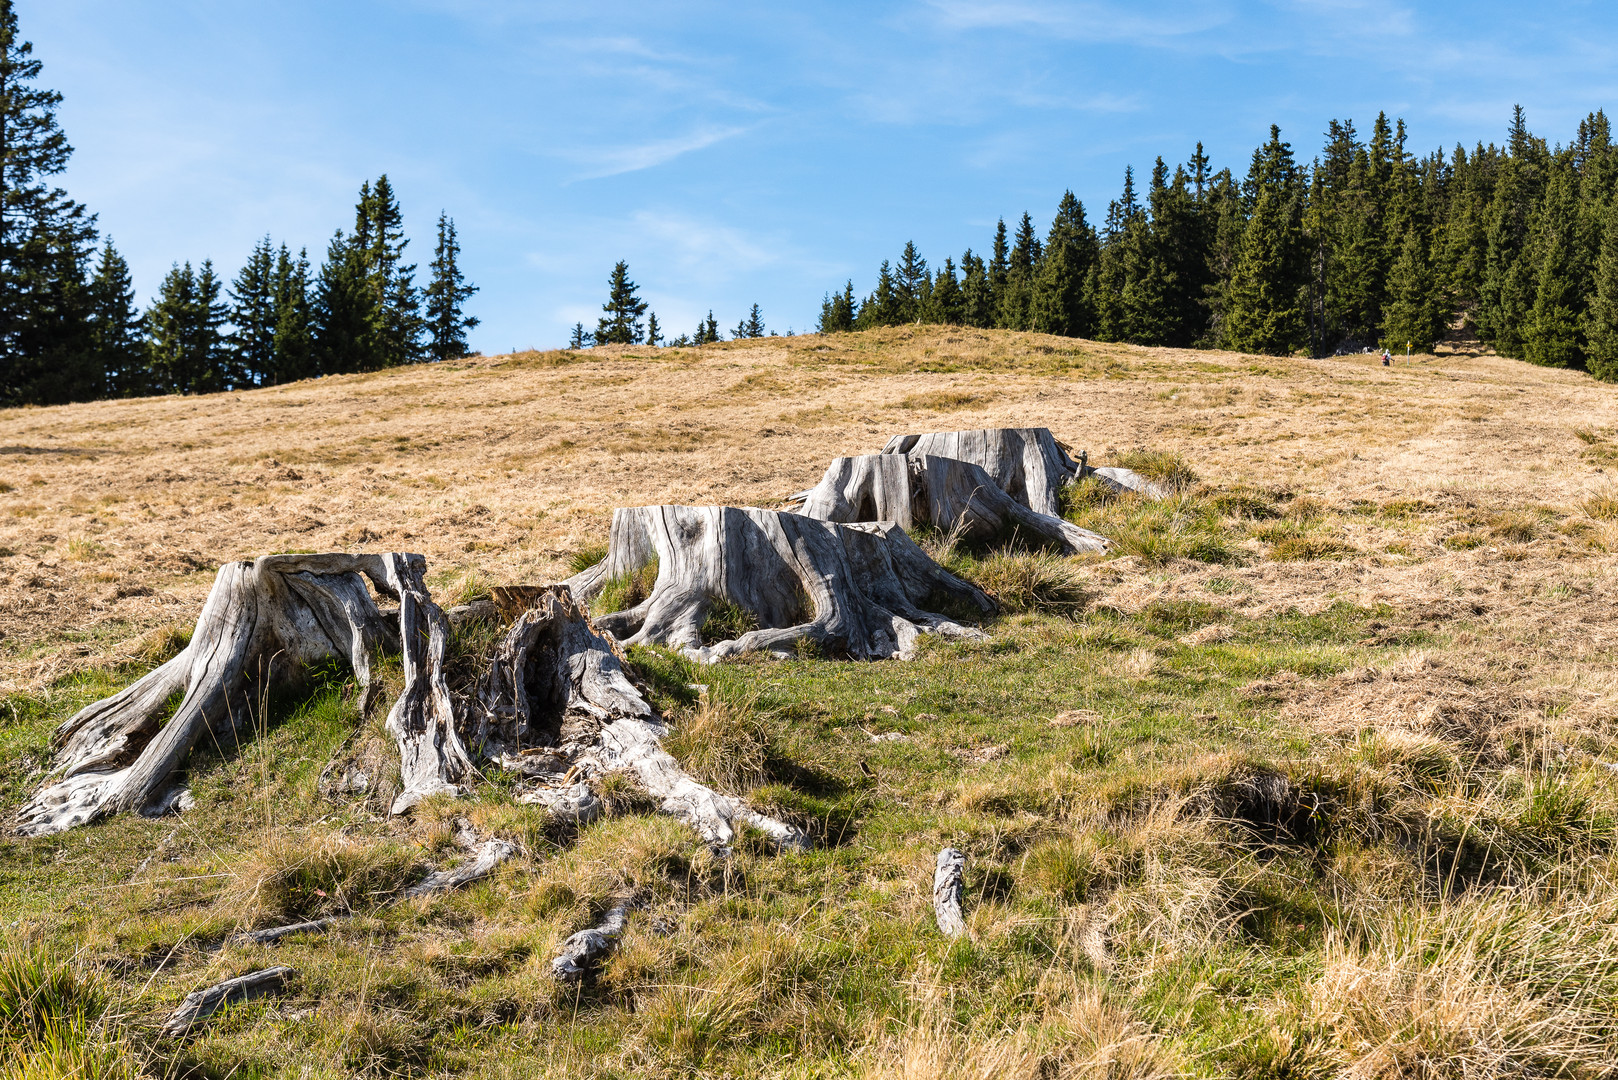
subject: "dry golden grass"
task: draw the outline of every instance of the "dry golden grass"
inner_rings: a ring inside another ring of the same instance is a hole
[[[1611,389],[1575,374],[1484,356],[1451,355],[1389,370],[1359,358],[1297,360],[1108,345],[1036,335],[931,327],[733,343],[679,350],[629,347],[492,357],[203,397],[119,401],[0,412],[0,689],[38,687],[74,667],[106,661],[123,641],[194,611],[220,561],[281,550],[410,548],[428,555],[437,588],[486,580],[533,581],[562,577],[570,554],[602,540],[613,507],[658,502],[767,504],[815,482],[829,457],[877,449],[897,431],[998,425],[1043,425],[1097,461],[1140,447],[1178,455],[1215,487],[1306,493],[1327,506],[1425,501],[1441,508],[1479,507],[1474,534],[1485,560],[1441,557],[1445,573],[1493,593],[1498,579],[1475,562],[1514,561],[1513,576],[1539,571],[1545,529],[1528,518],[1489,519],[1529,503],[1573,511],[1590,501],[1586,541],[1607,542],[1606,465],[1590,453],[1618,423]],[[1410,541],[1388,538],[1393,514],[1354,528],[1328,568],[1311,558],[1330,539],[1281,539],[1283,556],[1307,561],[1258,567],[1260,593],[1313,594],[1336,587],[1403,592],[1419,587],[1401,566],[1363,557]],[[1581,570],[1605,583],[1613,564],[1593,551]],[[1442,556],[1436,541],[1417,536],[1416,554]]]

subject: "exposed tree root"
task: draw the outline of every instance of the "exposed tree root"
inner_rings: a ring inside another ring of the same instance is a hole
[[[484,746],[500,748],[500,762],[519,766],[535,747],[548,748],[556,761],[568,763],[567,771],[554,782],[524,794],[519,800],[547,806],[559,820],[584,824],[604,809],[587,781],[612,772],[629,772],[663,810],[692,826],[712,847],[728,848],[740,823],[760,829],[782,846],[801,847],[808,843],[802,831],[753,810],[738,799],[715,792],[690,777],[660,745],[665,728],[639,690],[630,682],[615,650],[590,624],[582,607],[564,586],[542,592],[535,606],[519,618],[496,648],[491,666],[477,697],[473,726],[484,735]]]
[[[936,921],[941,932],[950,937],[959,936],[966,930],[961,908],[964,874],[965,854],[955,848],[945,848],[938,853],[933,888],[933,899]]]
[[[615,946],[627,923],[628,915],[633,906],[631,900],[624,900],[614,906],[599,925],[573,934],[564,943],[561,951],[551,962],[553,976],[562,981],[574,981],[582,978],[587,971],[605,957]]]
[[[895,524],[842,525],[778,511],[714,506],[693,507],[664,505],[615,510],[606,559],[566,582],[585,601],[598,595],[610,582],[631,577],[656,559],[658,572],[649,596],[631,608],[599,617],[594,624],[627,644],[667,644],[704,663],[758,650],[791,657],[803,645],[820,654],[856,659],[909,658],[920,633],[962,637],[980,636],[978,632],[920,605],[940,601],[988,615],[996,606],[985,594],[941,569]],[[703,629],[710,615],[723,610],[738,614],[757,628],[705,644]]]
[[[430,873],[425,879],[402,894],[402,899],[413,899],[454,890],[489,876],[497,867],[517,854],[516,846],[506,841],[495,838],[480,842],[475,831],[468,822],[462,821],[455,837],[457,843],[469,852],[470,857],[451,868]]]
[[[186,1034],[197,1024],[211,1016],[225,1004],[259,997],[279,989],[295,971],[292,967],[278,966],[243,975],[188,994],[160,1030],[162,1035],[172,1037]]]

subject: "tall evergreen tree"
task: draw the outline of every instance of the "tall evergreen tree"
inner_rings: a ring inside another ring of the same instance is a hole
[[[877,327],[897,325],[906,321],[906,314],[895,281],[895,277],[888,261],[884,259],[879,268],[878,281],[875,290],[861,303],[856,321],[856,327],[863,330]]]
[[[1585,320],[1587,344],[1586,368],[1593,376],[1604,381],[1618,382],[1618,198],[1609,202],[1594,277],[1594,291]]]
[[[104,380],[96,396],[121,397],[135,396],[147,392],[143,321],[136,307],[134,286],[127,264],[108,237],[101,250],[99,265],[89,287],[90,344],[94,357],[93,370],[100,372]]]
[[[1587,268],[1582,257],[1577,208],[1570,174],[1559,169],[1549,182],[1535,238],[1539,263],[1534,300],[1523,329],[1523,358],[1541,365],[1560,367],[1583,367],[1584,343],[1580,315],[1585,304]]]
[[[1036,274],[1042,261],[1043,249],[1029,214],[1024,211],[1008,259],[1004,286],[998,297],[997,324],[1005,329],[1032,330],[1034,317],[1033,305]]]
[[[64,171],[72,151],[55,118],[61,94],[33,85],[43,69],[29,42],[22,41],[12,0],[0,0],[0,404],[47,403],[80,399],[101,392],[105,382],[91,351],[86,265],[95,236],[94,217],[49,180]]]
[[[922,317],[924,322],[956,325],[962,323],[964,308],[964,299],[952,257],[946,257],[944,265],[936,273],[930,288],[927,305]]]
[[[858,308],[854,296],[852,281],[848,280],[843,291],[837,294],[828,294],[824,297],[821,312],[817,326],[817,332],[822,334],[853,331]]]
[[[1083,204],[1068,190],[1060,201],[1044,247],[1044,255],[1031,300],[1030,320],[1033,329],[1052,334],[1084,337],[1093,335],[1094,314],[1086,287],[1091,268],[1098,255],[1096,235],[1086,220]]]
[[[466,355],[469,351],[467,334],[479,324],[479,320],[464,313],[464,302],[478,291],[478,287],[465,282],[458,264],[460,249],[453,220],[442,210],[437,227],[437,242],[431,269],[431,278],[425,293],[426,309],[427,355],[430,360],[441,361]]]
[[[749,314],[742,324],[745,338],[761,338],[765,336],[766,330],[759,305],[755,302],[751,307]]]
[[[568,348],[572,350],[578,350],[593,346],[593,335],[584,329],[582,322],[576,322],[572,331]]]
[[[275,255],[269,237],[265,236],[258,242],[229,290],[231,305],[230,321],[235,328],[228,342],[234,354],[234,364],[245,385],[261,385],[273,382],[277,366],[276,349],[277,316],[275,290]]]
[[[926,260],[921,257],[913,241],[908,240],[893,273],[895,303],[893,323],[910,323],[922,318],[931,288],[931,281]]]
[[[648,307],[647,302],[638,297],[636,284],[628,278],[626,262],[620,261],[615,266],[609,278],[609,298],[602,308],[604,315],[599,319],[594,338],[596,345],[641,343],[644,332],[643,317]]]
[[[1399,255],[1390,271],[1388,302],[1382,328],[1381,341],[1389,349],[1427,353],[1444,334],[1447,313],[1437,304],[1433,270],[1427,252],[1427,245],[1418,228],[1407,230]]]
[[[962,321],[969,326],[986,328],[994,325],[995,311],[995,299],[993,286],[990,280],[988,268],[983,259],[967,249],[961,261],[962,277]]]
[[[324,375],[374,370],[386,365],[386,357],[382,354],[379,328],[382,317],[379,298],[372,285],[365,237],[359,234],[351,238],[338,229],[328,246],[327,253],[314,284],[311,317],[313,374]]]
[[[381,367],[416,362],[429,358],[422,343],[426,327],[421,312],[421,296],[414,283],[415,265],[402,262],[409,242],[403,235],[402,212],[387,175],[382,173],[374,185],[363,184],[357,207],[353,247],[360,253],[376,310],[375,341],[371,353]]]
[[[646,337],[646,344],[656,347],[662,344],[664,337],[654,311],[648,314]]]
[[[228,346],[223,330],[229,309],[221,299],[222,283],[206,259],[195,272],[190,263],[173,267],[163,281],[159,294],[145,317],[148,328],[147,359],[149,375],[156,389],[166,393],[195,394],[231,389]]]
[[[284,242],[278,251],[272,282],[274,309],[274,357],[270,377],[272,383],[277,384],[309,378],[316,374],[310,291],[310,266],[306,249],[301,249],[297,258],[292,258]]]
[[[1281,140],[1278,126],[1272,125],[1269,143],[1257,150],[1242,194],[1253,205],[1231,280],[1225,330],[1230,347],[1242,351],[1287,355],[1310,344],[1306,291],[1309,279],[1308,256],[1302,222],[1304,188],[1289,145]]]
[[[715,343],[721,340],[717,322],[711,308],[700,328],[704,336],[704,343]]]

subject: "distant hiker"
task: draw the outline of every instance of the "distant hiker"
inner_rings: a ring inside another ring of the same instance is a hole
[[[1390,366],[1391,362],[1391,355],[1387,349],[1384,349],[1382,356],[1382,366]]]

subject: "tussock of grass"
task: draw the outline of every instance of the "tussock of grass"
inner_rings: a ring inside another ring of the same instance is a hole
[[[1609,521],[1618,520],[1618,494],[1608,492],[1592,496],[1582,502],[1582,508],[1587,515],[1598,520]]]
[[[1000,552],[979,559],[958,555],[946,564],[948,570],[978,587],[995,599],[1003,613],[1043,612],[1068,616],[1082,609],[1090,597],[1083,576],[1071,559],[1049,551],[1034,552]]]
[[[712,644],[723,641],[735,640],[747,633],[759,628],[758,619],[752,612],[725,598],[719,598],[711,601],[699,631],[700,640],[705,644]]]
[[[269,834],[238,859],[232,880],[220,896],[217,910],[246,928],[283,924],[331,914],[347,914],[370,909],[392,897],[419,872],[420,859],[407,849],[377,841],[357,842],[339,832],[286,829]]]
[[[1280,538],[1271,547],[1269,557],[1275,561],[1307,561],[1342,557],[1353,553],[1353,548],[1335,537],[1314,534]]]
[[[608,545],[604,542],[586,545],[569,554],[567,560],[568,571],[570,576],[578,574],[598,564],[606,558],[609,550]]]
[[[1178,559],[1220,564],[1240,562],[1240,556],[1223,528],[1221,516],[1202,499],[1186,494],[1158,500],[1148,500],[1129,495],[1086,505],[1069,513],[1069,520],[1114,541],[1114,554],[1134,556],[1151,565],[1162,565]],[[1080,492],[1075,499],[1089,499],[1089,492]]]
[[[1184,491],[1195,485],[1200,478],[1181,454],[1166,451],[1138,448],[1134,450],[1113,455],[1111,463],[1134,471],[1147,479],[1165,486],[1172,491]]]
[[[609,579],[588,605],[592,617],[633,608],[642,603],[650,596],[659,572],[659,560],[654,557],[646,564],[634,572]]]
[[[769,759],[778,753],[780,734],[778,722],[758,709],[757,698],[734,701],[710,693],[690,716],[679,720],[664,745],[692,774],[724,791],[741,792],[766,781]]]

